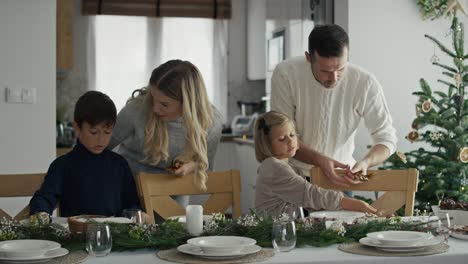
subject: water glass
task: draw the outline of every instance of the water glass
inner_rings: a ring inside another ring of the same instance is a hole
[[[296,243],[296,229],[294,219],[278,219],[273,222],[272,235],[272,242],[273,246],[276,251],[285,252],[291,251],[295,247]]]
[[[106,256],[111,252],[112,244],[112,239],[110,231],[110,228],[108,224],[97,223],[91,223],[87,225],[86,238],[86,249],[88,253],[93,256],[101,257]]]
[[[429,217],[428,227],[433,236],[442,243],[448,243],[448,239],[451,233],[450,226],[451,228],[450,216],[447,214],[439,214],[439,217],[432,217],[434,216]]]
[[[282,209],[281,214],[284,215],[284,214],[286,215],[292,220],[296,220],[301,219],[299,220],[304,220],[304,214],[303,209],[302,207],[291,204],[288,204]]]
[[[142,211],[138,209],[124,209],[122,213],[122,217],[128,218],[132,220],[133,223],[138,224],[143,224],[144,221]]]

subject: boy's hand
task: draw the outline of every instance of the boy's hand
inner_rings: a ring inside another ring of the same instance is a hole
[[[180,165],[174,172],[175,175],[179,176],[183,176],[194,172],[197,165],[197,163],[193,161],[190,161],[190,162]]]
[[[375,214],[377,213],[377,209],[376,209],[367,203],[363,201],[355,199],[353,198],[345,197],[341,200],[340,204],[344,210],[357,211],[362,212]]]
[[[29,218],[30,223],[34,225],[42,225],[49,224],[51,221],[51,219],[48,213],[46,212],[38,212],[38,213],[31,215]]]

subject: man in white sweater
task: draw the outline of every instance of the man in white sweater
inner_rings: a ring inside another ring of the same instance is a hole
[[[345,31],[337,25],[321,25],[315,27],[309,35],[309,50],[305,53],[305,57],[295,57],[279,63],[275,69],[272,77],[271,108],[287,115],[296,123],[301,142],[299,150],[291,163],[302,170],[303,174],[308,175],[310,164],[319,166],[334,183],[345,187],[357,182],[352,180],[352,173],[360,171],[366,174],[368,168],[383,162],[396,150],[397,137],[381,86],[374,76],[358,66],[348,62],[349,37]],[[357,162],[353,157],[355,146],[354,139],[359,123],[363,119],[374,144],[366,156]],[[347,168],[349,177],[340,178],[333,172],[334,167]]]

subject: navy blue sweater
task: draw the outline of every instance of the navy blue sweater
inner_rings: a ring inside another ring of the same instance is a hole
[[[141,208],[139,201],[133,176],[127,162],[123,157],[116,153],[106,149],[101,154],[94,154],[88,151],[79,141],[72,151],[56,159],[50,166],[44,181],[41,187],[34,195],[30,202],[30,213],[45,212],[51,214],[58,202],[60,205],[60,215],[65,217],[86,214],[92,214],[110,216],[120,216],[124,208]]]

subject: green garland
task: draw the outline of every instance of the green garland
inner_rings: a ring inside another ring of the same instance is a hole
[[[297,222],[297,247],[307,246],[305,245],[321,247],[347,242],[357,241],[371,232],[389,230],[404,230],[423,231],[427,230],[424,222],[403,222],[400,217],[388,218],[360,218],[351,224],[343,224],[339,223],[333,228],[325,229],[325,222],[310,218]],[[160,249],[174,248],[185,243],[191,236],[187,232],[184,225],[174,220],[169,220],[160,225],[141,225],[109,223],[113,240],[112,251],[120,251],[141,249],[145,248]],[[203,236],[218,235],[229,235],[250,237],[256,240],[258,245],[265,247],[271,247],[271,232],[274,219],[267,217],[260,217],[256,215],[248,215],[235,220],[226,218],[221,214],[215,214],[212,220],[206,223]],[[42,225],[38,224],[23,224],[2,218],[0,222],[0,241],[18,239],[45,239],[59,242],[64,247],[70,250],[84,249],[84,234],[72,234],[66,229],[59,225],[53,224]]]
[[[423,20],[429,19],[433,20],[438,18],[442,16],[447,7],[447,4],[448,0],[417,0],[417,3],[420,8],[421,15]]]

